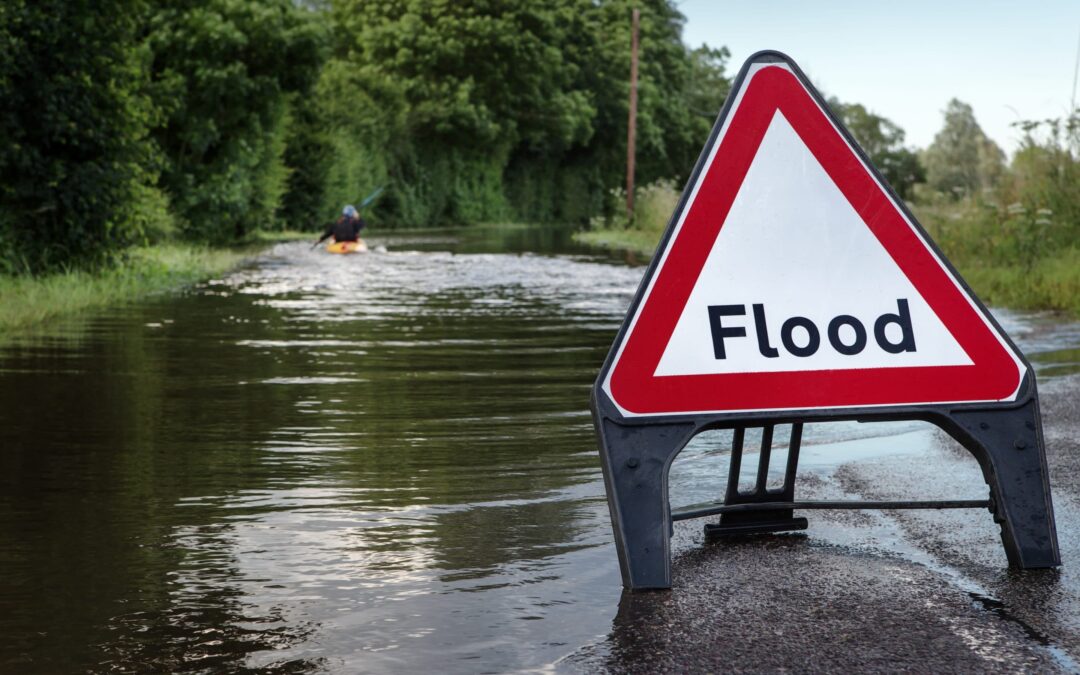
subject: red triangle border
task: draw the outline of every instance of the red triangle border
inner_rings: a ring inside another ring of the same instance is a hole
[[[624,414],[642,415],[737,412],[910,405],[1011,400],[1018,392],[1024,373],[1023,365],[914,228],[792,71],[780,65],[769,65],[749,74],[729,125],[692,201],[685,204],[686,217],[667,247],[668,255],[657,267],[651,284],[612,364],[605,389]],[[972,365],[692,375],[654,376],[657,365],[776,111],[781,112],[854,209],[971,359]]]

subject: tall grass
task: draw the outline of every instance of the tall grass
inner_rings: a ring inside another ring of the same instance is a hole
[[[94,270],[73,270],[37,276],[0,276],[0,334],[13,332],[41,325],[59,317],[68,316],[134,300],[154,294],[173,290],[219,274],[234,266],[249,253],[239,249],[214,249],[178,244],[163,244],[152,247],[129,249],[122,261]]]
[[[1041,259],[1032,267],[1010,266],[988,266],[970,262],[957,264],[961,273],[983,301],[991,305],[1027,309],[1045,309],[1066,312],[1080,318],[1080,249],[1070,248]]]
[[[990,201],[966,199],[956,202],[932,202],[915,205],[914,212],[934,240],[980,298],[987,304],[1025,309],[1045,309],[1067,312],[1080,317],[1080,244],[1068,230],[1073,224],[1055,216],[1054,212],[1045,207],[1025,206],[1021,201],[1002,206]]]
[[[611,216],[592,218],[589,230],[576,234],[575,239],[584,243],[610,249],[625,249],[648,255],[654,251],[678,203],[681,194],[676,187],[674,181],[663,179],[635,189],[633,217],[629,217],[625,210],[626,191],[622,189],[611,190],[608,210]]]
[[[980,298],[988,304],[1023,309],[1044,309],[1062,311],[1080,317],[1080,244],[1075,233],[1077,226],[1068,210],[1062,215],[1031,199],[1009,201],[982,196],[952,200],[923,192],[913,209],[920,222]],[[612,192],[613,217],[593,219],[589,230],[575,234],[575,239],[590,245],[613,250],[625,250],[648,255],[654,252],[680,195],[671,181],[661,181],[642,187],[637,193],[634,218],[628,219],[622,209],[626,193],[620,189]]]

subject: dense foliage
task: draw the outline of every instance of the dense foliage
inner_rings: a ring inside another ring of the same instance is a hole
[[[157,0],[147,25],[152,61],[152,92],[165,117],[152,135],[165,156],[161,183],[170,197],[181,228],[187,235],[214,242],[241,237],[258,226],[272,222],[284,194],[288,175],[283,159],[286,143],[288,94],[306,94],[316,79],[321,62],[324,35],[314,15],[296,8],[290,0]]]
[[[624,169],[629,63],[630,1],[558,0],[554,2],[479,1],[467,3],[435,3],[424,0],[389,3],[343,0],[333,3],[335,57],[324,70],[319,113],[334,153],[325,171],[334,172],[322,212],[324,217],[348,195],[340,191],[341,176],[349,176],[353,198],[381,181],[392,185],[380,213],[387,222],[403,225],[431,225],[503,218],[583,222],[604,208],[608,189],[620,183]],[[726,92],[722,51],[690,52],[681,41],[681,15],[665,0],[642,1],[639,118],[640,178],[683,176],[693,161]],[[706,94],[702,86],[721,85]]]
[[[1076,115],[1067,118],[1019,123],[1025,136],[1010,165],[1005,165],[1001,151],[981,132],[968,106],[954,101],[947,110],[945,127],[926,152],[928,182],[919,196],[925,210],[937,219],[936,234],[955,255],[996,265],[1016,265],[1030,269],[1040,260],[1064,254],[1080,242],[1080,118]]]
[[[927,171],[927,183],[931,189],[955,198],[976,194],[990,190],[998,184],[1005,169],[1005,155],[997,145],[987,137],[977,122],[971,106],[956,99],[952,99],[944,112],[944,125],[924,153],[923,158]]]
[[[91,262],[100,259],[110,251],[138,239],[148,220],[159,216],[164,204],[152,186],[154,149],[146,137],[155,120],[153,107],[145,92],[144,66],[148,54],[137,38],[145,8],[139,0],[100,0],[93,2],[70,2],[66,0],[6,0],[0,4],[0,271],[32,271],[71,262]]]
[[[843,103],[833,97],[828,102],[830,107],[841,120],[882,175],[900,197],[906,200],[912,196],[914,185],[926,181],[925,171],[916,153],[903,145],[905,132],[893,122],[866,109],[863,105]]]
[[[317,227],[380,185],[389,185],[375,219],[392,226],[457,224],[496,219],[584,221],[613,207],[609,191],[623,181],[628,90],[630,10],[634,3],[642,9],[638,131],[639,180],[680,179],[691,165],[728,88],[724,50],[688,50],[681,41],[682,17],[668,0],[594,0],[441,2],[341,0],[301,3],[290,0],[105,0],[96,3],[14,0],[0,7],[0,270],[31,271],[101,260],[129,244],[176,236],[217,243],[237,240],[258,228]]]
[[[652,233],[662,227],[730,86],[726,49],[688,48],[681,40],[683,18],[672,0],[395,0],[8,0],[0,4],[0,274],[103,262],[130,245],[178,237],[210,243],[236,242],[257,229],[316,229],[379,186],[388,186],[368,218],[383,227],[434,226],[501,220],[589,223]],[[953,100],[934,143],[920,154],[904,146],[904,130],[861,105],[831,100],[832,107],[901,197],[921,204],[933,223],[966,222],[942,227],[935,236],[993,259],[1032,260],[1050,250],[1075,245],[1080,217],[1080,154],[1076,118],[1028,124],[1027,140],[1010,163],[979,128],[969,105]],[[622,212],[627,122],[631,8],[641,9],[637,177],[641,215],[631,223]]]

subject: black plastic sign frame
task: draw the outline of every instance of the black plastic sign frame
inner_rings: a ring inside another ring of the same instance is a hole
[[[977,503],[988,507],[1001,528],[1001,536],[1010,566],[1021,568],[1054,567],[1060,563],[1035,380],[1031,366],[944,257],[799,68],[788,56],[772,50],[753,54],[743,66],[722,109],[593,388],[591,405],[624,587],[634,590],[671,587],[670,539],[673,519],[720,513],[730,526],[710,526],[735,532],[764,532],[805,528],[806,520],[790,515],[795,508],[843,508],[843,504],[794,501],[794,473],[803,422],[923,420],[940,427],[974,455],[990,488],[989,501]],[[1018,392],[1010,400],[975,403],[878,405],[798,409],[637,415],[624,413],[603,387],[661,263],[661,255],[668,247],[729,115],[753,67],[780,64],[791,71],[917,232],[1019,359],[1024,371]],[[674,458],[696,434],[710,429],[735,429],[735,442],[725,504],[716,509],[673,515],[668,498],[668,473]],[[762,426],[768,439],[762,445],[758,493],[739,495],[737,479],[745,429]],[[793,424],[785,487],[767,492],[762,487],[774,425]],[[859,503],[847,506],[862,508],[940,508],[973,504],[937,502]]]

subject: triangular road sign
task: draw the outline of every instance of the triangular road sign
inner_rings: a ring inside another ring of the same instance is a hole
[[[1027,569],[1060,565],[1035,383],[1030,366],[940,253],[794,63],[778,52],[759,52],[743,66],[597,380],[591,405],[623,582],[629,588],[665,588],[671,585],[670,539],[673,521],[720,514],[705,536],[805,529],[807,522],[796,510],[836,506],[833,502],[795,502],[794,489],[803,423],[810,421],[852,419],[860,421],[919,419],[936,425],[973,453],[991,490],[987,502],[858,502],[847,507],[896,508],[989,507],[999,524],[1010,565]],[[733,429],[728,486],[722,503],[673,513],[667,494],[671,461],[697,433],[716,428]],[[748,491],[739,486],[746,430],[761,427],[756,484]],[[769,487],[774,427],[791,423],[782,488]]]
[[[1017,400],[1028,368],[1020,354],[944,258],[794,64],[776,53],[754,60],[735,86],[644,280],[599,381],[604,392],[624,417],[909,407]]]

